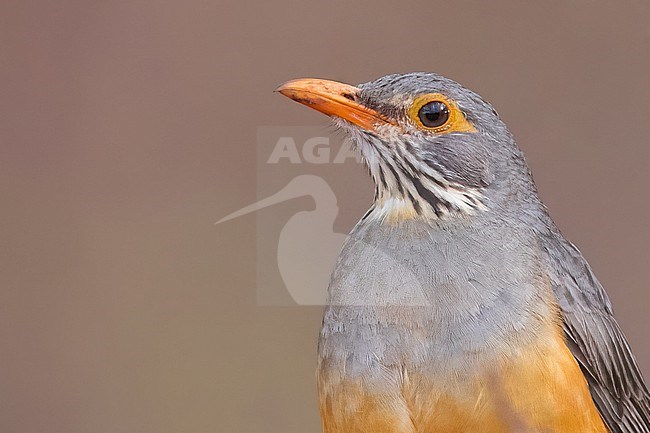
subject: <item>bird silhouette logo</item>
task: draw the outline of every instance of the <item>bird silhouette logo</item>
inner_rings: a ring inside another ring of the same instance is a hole
[[[313,210],[297,212],[285,223],[280,232],[277,248],[277,264],[279,272],[289,294],[298,305],[325,305],[327,284],[337,256],[347,236],[334,231],[334,222],[338,214],[337,198],[331,187],[322,177],[311,174],[304,174],[294,178],[278,192],[247,206],[220,219],[216,224],[220,224],[269,207],[283,203],[296,198],[307,196],[313,199],[315,206]]]
[[[302,306],[325,305],[333,303],[349,305],[427,305],[429,300],[421,289],[422,285],[410,267],[396,259],[390,252],[380,250],[357,239],[356,243],[362,254],[388,264],[391,270],[399,269],[403,279],[409,279],[414,290],[408,294],[393,293],[381,299],[377,297],[334,299],[327,299],[327,291],[328,283],[338,255],[348,236],[334,231],[334,223],[339,211],[336,194],[328,183],[322,177],[311,174],[303,174],[295,177],[279,191],[222,218],[215,224],[220,224],[297,198],[307,196],[313,199],[315,206],[313,210],[297,212],[285,223],[280,232],[277,248],[277,267],[287,291],[295,303]],[[383,274],[377,273],[368,277],[380,280]]]

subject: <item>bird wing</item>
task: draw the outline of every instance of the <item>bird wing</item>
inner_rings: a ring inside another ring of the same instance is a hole
[[[546,251],[549,257],[548,270],[554,292],[560,307],[568,346],[579,364],[588,383],[594,401],[604,422],[612,433],[650,433],[650,395],[629,344],[614,317],[608,296],[578,249],[554,229],[550,241],[546,243]]]

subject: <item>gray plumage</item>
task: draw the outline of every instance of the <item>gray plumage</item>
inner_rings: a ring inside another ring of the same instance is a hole
[[[386,387],[406,371],[423,373],[437,381],[457,376],[476,363],[489,364],[508,351],[498,350],[532,339],[557,306],[568,345],[586,377],[594,403],[612,433],[650,433],[650,396],[629,346],[614,317],[608,297],[579,251],[555,227],[539,197],[521,151],[494,109],[479,96],[448,79],[428,72],[387,76],[361,86],[357,101],[398,122],[405,132],[402,136],[389,138],[342,121],[336,123],[353,137],[376,185],[375,204],[353,230],[343,248],[331,280],[319,348],[321,382],[358,378],[370,389]],[[456,101],[469,122],[479,131],[475,134],[427,134],[410,127],[405,113],[415,96],[439,92]],[[386,207],[395,202],[410,202],[418,214],[431,216],[386,224]],[[550,302],[546,289],[551,285],[554,302]]]
[[[548,274],[551,278],[555,295],[560,305],[567,342],[571,351],[580,365],[588,381],[593,399],[606,424],[613,433],[644,433],[650,431],[650,395],[630,347],[614,316],[609,299],[602,286],[596,278],[588,264],[576,247],[563,238],[557,229],[549,231],[549,237],[546,242],[547,252]]]

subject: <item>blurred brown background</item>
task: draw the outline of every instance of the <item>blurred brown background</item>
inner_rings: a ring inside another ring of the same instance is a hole
[[[358,83],[392,72],[434,70],[458,80],[490,100],[510,126],[527,155],[542,194],[560,228],[582,249],[611,295],[619,319],[636,352],[646,376],[650,376],[650,296],[647,288],[650,251],[648,213],[650,86],[650,9],[648,0],[536,2],[506,1],[329,2],[119,1],[4,1],[0,7],[0,352],[0,432],[26,432],[152,432],[319,432],[313,371],[320,307],[257,307],[255,300],[255,216],[250,216],[223,227],[212,222],[255,200],[255,140],[258,125],[318,125],[326,119],[271,92],[278,84],[290,78],[316,76]],[[372,196],[364,172],[353,174],[365,202],[341,202],[337,230],[349,230]]]

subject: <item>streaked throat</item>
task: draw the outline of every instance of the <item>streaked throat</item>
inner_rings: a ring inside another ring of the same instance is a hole
[[[363,219],[376,219],[383,223],[391,223],[418,218],[432,220],[436,220],[456,215],[470,215],[487,209],[486,203],[487,199],[479,188],[469,187],[450,181],[425,161],[419,158],[416,145],[393,135],[389,137],[381,137],[375,133],[348,127],[346,128],[350,132],[364,163],[367,167],[375,185],[374,203]]]

